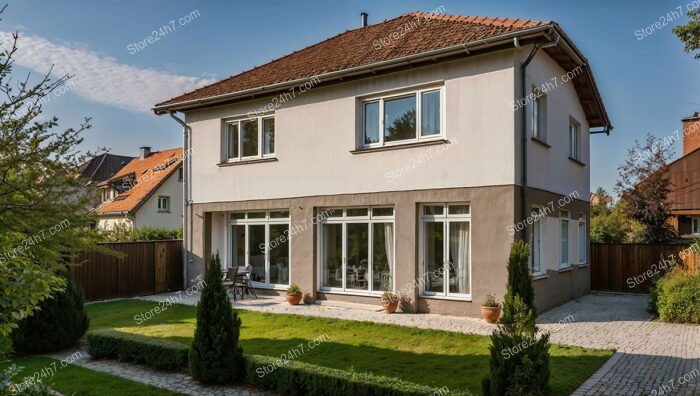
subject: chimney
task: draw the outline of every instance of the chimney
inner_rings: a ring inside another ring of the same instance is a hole
[[[364,12],[362,12],[361,15],[361,27],[366,27],[368,26],[368,22],[367,17],[368,19],[368,13]]]
[[[683,154],[684,156],[693,151],[700,148],[700,112],[695,112],[693,116],[687,117],[682,119],[683,129]]]
[[[145,146],[139,148],[139,156],[140,160],[142,160],[149,156],[151,151],[151,147]]]

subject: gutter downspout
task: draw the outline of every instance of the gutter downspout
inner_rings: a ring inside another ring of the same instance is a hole
[[[190,164],[189,157],[191,133],[191,127],[186,122],[178,118],[173,112],[169,112],[170,117],[180,124],[183,128],[183,204],[183,290],[188,288],[188,265],[191,261],[191,232],[188,228],[191,226],[190,215],[187,208],[191,208],[190,189]]]
[[[527,141],[526,118],[526,107],[521,105],[521,196],[521,217],[523,226],[522,240],[527,242],[529,233],[527,222],[528,195],[527,188]],[[552,30],[556,35],[556,39],[552,41],[535,44],[529,55],[526,59],[520,66],[521,97],[525,98],[526,86],[526,69],[529,64],[534,58],[536,54],[540,49],[558,45],[561,36],[556,31]],[[513,41],[516,48],[520,47],[518,41]]]

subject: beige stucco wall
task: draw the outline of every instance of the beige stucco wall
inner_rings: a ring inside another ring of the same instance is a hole
[[[133,228],[133,220],[129,218],[125,215],[121,215],[117,216],[101,216],[98,220],[96,226],[99,230],[110,231],[116,227],[120,227],[129,229]]]
[[[176,170],[137,211],[135,217],[135,224],[136,228],[147,227],[163,227],[167,229],[178,229],[182,226],[183,220],[182,212],[183,208],[183,185],[181,181],[178,181],[178,173]],[[159,196],[168,196],[170,199],[170,210],[167,212],[158,212],[157,201]]]
[[[319,87],[297,96],[276,110],[276,162],[271,162],[224,167],[215,165],[222,160],[222,119],[244,115],[267,104],[270,98],[186,113],[187,121],[192,127],[193,148],[192,161],[193,170],[192,181],[194,203],[304,196],[471,186],[509,185],[514,183],[513,134],[514,115],[509,106],[513,93],[514,76],[512,52],[503,52],[341,84],[325,88]],[[399,178],[391,179],[385,174],[408,164],[429,149],[421,147],[354,155],[350,152],[356,149],[356,114],[358,110],[358,97],[433,82],[444,85],[446,137],[455,141],[449,148]]]
[[[541,50],[526,69],[526,94],[530,95],[533,85],[546,92],[547,121],[546,132],[546,143],[552,147],[548,148],[528,138],[528,186],[565,195],[576,191],[587,201],[590,188],[590,159],[589,126],[572,81],[565,81],[568,70],[564,70]],[[580,158],[585,167],[569,159],[569,145],[568,130],[570,116],[580,124]],[[532,106],[526,105],[526,122],[529,138],[532,134],[532,125],[531,120]],[[518,82],[515,92],[520,92],[520,76],[519,68],[515,78]],[[522,60],[529,54],[529,50],[518,53],[518,57]],[[518,162],[516,173],[520,179],[520,162]],[[518,123],[516,130],[521,129]],[[517,123],[521,119],[517,116]],[[520,158],[519,152],[515,154]]]

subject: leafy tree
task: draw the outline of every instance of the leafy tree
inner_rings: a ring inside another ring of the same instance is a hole
[[[33,353],[43,353],[59,351],[75,344],[87,331],[89,324],[89,319],[84,308],[84,296],[81,288],[69,274],[65,272],[63,276],[66,280],[66,287],[64,291],[57,292],[40,304],[38,312],[24,319],[19,323],[19,327],[12,332],[13,348],[15,352],[22,355]]]
[[[194,337],[189,354],[189,366],[191,375],[195,380],[205,383],[226,383],[242,378],[244,365],[243,352],[239,344],[239,339],[241,320],[233,310],[225,287],[222,282],[220,258],[218,252],[212,256],[205,273],[205,283],[197,309],[197,319]]]
[[[606,190],[602,187],[598,187],[595,194],[601,198],[598,203],[591,204],[591,217],[597,216],[601,214],[608,214],[611,210],[607,203],[605,198],[609,196]]]
[[[667,196],[670,191],[670,180],[666,165],[671,156],[668,143],[648,135],[643,145],[636,141],[634,146],[628,150],[628,157],[623,164],[618,167],[619,175],[616,185],[616,190],[625,202],[622,211],[626,217],[641,224],[644,228],[639,238],[645,243],[663,243],[676,236],[675,231],[668,221],[671,215],[670,206],[667,200]]]
[[[106,240],[118,242],[137,241],[167,240],[178,239],[182,239],[182,226],[178,229],[167,229],[163,227],[142,227],[135,230],[125,224],[122,223],[118,224],[112,229],[108,231],[100,231]]]
[[[685,45],[684,50],[687,54],[700,49],[700,8],[695,8],[694,10],[688,11],[686,15],[691,19],[687,24],[678,26],[673,29],[673,31]],[[696,53],[694,57],[696,59],[700,59],[700,53]]]
[[[517,241],[512,244],[508,265],[508,284],[503,306],[504,312],[496,330],[491,334],[490,357],[490,373],[482,380],[482,390],[485,395],[548,395],[548,383],[550,375],[549,360],[549,333],[538,336],[535,323],[534,294],[529,276],[529,249],[527,244],[522,241]],[[524,275],[528,275],[529,288],[525,283]]]
[[[9,48],[0,53],[0,94],[2,98],[0,105],[0,230],[0,343],[0,356],[9,353],[9,335],[20,320],[33,313],[38,304],[66,285],[58,272],[65,269],[65,256],[94,247],[97,234],[83,226],[93,220],[84,209],[94,192],[87,190],[74,175],[91,153],[81,153],[77,148],[82,141],[81,134],[90,127],[88,119],[77,129],[58,130],[58,118],[40,116],[48,97],[70,77],[66,75],[56,79],[50,73],[32,83],[32,75],[20,80],[13,79],[13,58],[17,50],[18,34],[14,33]]]

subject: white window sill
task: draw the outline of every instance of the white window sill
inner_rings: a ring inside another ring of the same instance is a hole
[[[444,300],[457,301],[468,302],[472,302],[472,300],[471,295],[467,296],[449,296],[439,295],[425,294],[421,293],[418,297],[426,299]]]
[[[279,160],[275,157],[266,157],[262,158],[259,158],[239,160],[231,160],[217,164],[218,167],[232,166],[250,164],[256,163],[273,162]]]
[[[537,280],[548,279],[549,277],[549,275],[542,273],[538,274],[533,274],[532,276],[532,280]]]
[[[171,213],[171,211],[169,210],[158,210],[158,213]]]
[[[381,297],[384,291],[346,291],[323,288],[316,290],[320,293],[328,294],[345,295],[357,296],[370,297]]]
[[[560,267],[558,270],[559,273],[563,273],[566,272],[574,270],[572,269],[574,268],[570,265],[567,267]]]
[[[442,137],[432,138],[419,141],[412,141],[404,143],[396,143],[388,144],[384,146],[366,147],[362,147],[355,150],[350,151],[351,154],[360,154],[384,151],[427,146],[443,144],[451,144],[451,141]]]
[[[580,263],[576,265],[578,269],[579,268],[585,268],[589,266],[589,264],[587,263]]]

